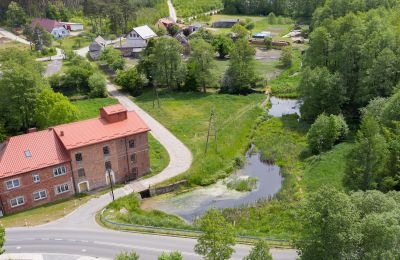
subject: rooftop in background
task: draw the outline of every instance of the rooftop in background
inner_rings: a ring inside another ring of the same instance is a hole
[[[148,127],[140,117],[134,112],[128,112],[123,106],[118,104],[100,109],[101,117],[62,125],[56,126],[45,130],[12,137],[8,140],[0,151],[0,178],[3,178],[63,163],[70,160],[67,150],[73,149],[114,139],[150,131]]]
[[[45,18],[36,18],[32,20],[31,26],[34,27],[37,25],[38,25],[42,26],[45,30],[51,33],[53,29],[59,27],[63,27],[63,24],[55,20],[53,20]]]
[[[145,25],[142,26],[133,28],[133,29],[141,38],[145,39],[149,39],[155,37],[157,37],[157,35],[149,26]]]

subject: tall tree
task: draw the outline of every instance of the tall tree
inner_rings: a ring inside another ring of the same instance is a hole
[[[191,50],[191,54],[188,63],[188,70],[189,76],[192,76],[194,78],[197,85],[202,88],[204,93],[206,93],[206,87],[214,81],[212,71],[214,65],[213,61],[214,57],[214,50],[212,46],[204,40],[200,39],[190,41]]]
[[[230,52],[233,47],[233,43],[232,39],[227,36],[223,35],[218,35],[213,39],[212,44],[212,45],[218,53],[220,59],[224,59]]]
[[[226,221],[220,212],[214,209],[210,209],[199,221],[200,228],[204,233],[199,236],[198,242],[195,246],[195,252],[201,255],[206,259],[211,260],[222,260],[229,259],[234,251],[233,247],[236,241],[236,235],[233,226]]]
[[[180,88],[185,76],[185,68],[182,62],[182,56],[183,48],[179,42],[175,39],[171,38],[159,38],[155,43],[153,56],[155,67],[153,72],[153,76],[155,83],[159,86],[166,87],[169,89],[175,89]]]
[[[323,187],[315,193],[310,195],[301,210],[301,220],[303,224],[303,228],[298,239],[294,243],[299,253],[301,259],[356,259],[355,254],[357,251],[357,246],[361,238],[358,231],[357,221],[359,220],[359,213],[347,195],[329,187]]]
[[[27,17],[25,12],[21,6],[17,3],[13,1],[8,5],[8,8],[6,14],[7,22],[10,27],[18,27],[24,25],[26,22]]]
[[[230,60],[229,67],[224,77],[223,84],[221,91],[228,93],[248,93],[250,90],[251,84],[253,84],[255,79],[255,74],[254,59],[255,51],[253,47],[249,45],[247,39],[241,38],[236,41],[233,48],[230,53]]]
[[[367,115],[362,120],[360,128],[357,134],[357,140],[355,145],[348,156],[347,167],[344,182],[347,187],[353,190],[360,190],[376,189],[383,178],[386,169],[386,165],[388,158],[388,147],[385,138],[382,136],[380,127],[372,115]]]
[[[301,107],[301,113],[303,118],[311,122],[320,114],[324,113],[337,115],[341,113],[341,108],[347,100],[346,91],[343,87],[342,81],[339,75],[330,73],[326,67],[318,67],[314,69],[306,68],[303,73],[299,85],[299,93],[303,101],[303,105]]]

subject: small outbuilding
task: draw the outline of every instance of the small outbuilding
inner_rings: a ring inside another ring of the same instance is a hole
[[[192,33],[199,31],[202,27],[203,29],[204,25],[203,23],[196,22],[194,23],[190,25],[189,26],[188,28],[191,34]]]
[[[213,22],[212,26],[215,28],[230,28],[234,26],[234,25],[239,23],[240,20],[238,19],[223,19]]]
[[[268,38],[272,36],[271,32],[267,31],[261,31],[263,32],[256,33],[252,35],[253,38],[260,39]]]
[[[62,22],[62,23],[67,30],[70,31],[81,31],[85,28],[84,27],[82,23],[80,23],[64,22]]]

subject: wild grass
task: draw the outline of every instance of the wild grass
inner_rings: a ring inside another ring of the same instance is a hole
[[[182,0],[172,0],[173,4],[176,9],[178,18],[179,17],[188,17],[196,15],[200,15],[209,11],[223,8],[223,4],[221,0],[196,0],[192,1]]]
[[[189,183],[193,185],[208,185],[215,182],[216,180],[228,176],[236,166],[235,158],[244,154],[248,147],[249,143],[249,139],[256,120],[260,115],[262,111],[259,106],[266,96],[255,94],[247,96],[240,96],[213,94],[193,93],[160,93],[160,99],[161,109],[152,107],[153,96],[152,92],[147,92],[140,96],[135,98],[135,102],[175,134],[179,139],[185,143],[192,152],[193,156],[193,164],[189,171],[169,181],[171,182],[182,179],[188,179]],[[214,138],[210,138],[209,148],[207,154],[205,154],[205,149],[210,113],[214,107],[216,115],[217,141],[215,144]]]
[[[298,49],[293,49],[293,63],[291,67],[286,69],[281,73],[274,79],[269,82],[269,86],[271,87],[273,95],[278,97],[289,98],[297,98],[298,96],[297,88],[301,77],[300,73],[301,69],[301,51]]]
[[[248,192],[253,190],[257,185],[257,178],[253,177],[250,177],[246,179],[238,179],[232,180],[227,183],[227,187],[230,189],[235,190],[241,192]]]
[[[107,206],[104,215],[109,220],[120,223],[126,223],[147,226],[160,226],[168,228],[193,229],[193,227],[185,223],[185,221],[178,217],[173,215],[168,214],[158,210],[147,211],[140,209],[140,201],[137,194],[132,193],[132,194],[126,196],[118,199],[113,202]]]

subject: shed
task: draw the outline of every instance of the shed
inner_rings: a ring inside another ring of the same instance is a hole
[[[67,30],[72,31],[80,31],[84,29],[84,27],[82,23],[78,23],[66,22],[62,22],[62,23]]]
[[[239,19],[223,19],[213,22],[212,26],[215,28],[230,28],[234,26],[235,24],[239,23]]]
[[[202,23],[196,22],[192,24],[188,27],[191,34],[192,33],[198,31],[203,27],[204,27],[204,24]]]
[[[263,39],[266,38],[271,37],[271,32],[267,31],[263,31],[258,33],[253,34],[253,38],[259,39]]]

